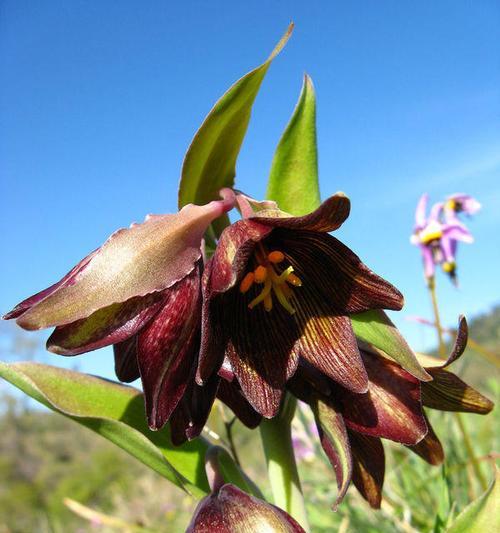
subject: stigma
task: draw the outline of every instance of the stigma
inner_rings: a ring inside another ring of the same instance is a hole
[[[273,309],[274,299],[291,314],[297,312],[290,301],[293,295],[292,288],[301,286],[302,282],[299,277],[294,274],[294,268],[290,266],[282,270],[278,265],[284,262],[285,256],[281,251],[275,250],[267,253],[260,242],[255,254],[258,265],[254,270],[246,274],[240,283],[239,289],[242,294],[247,293],[254,284],[263,286],[260,292],[249,304],[247,308],[252,309],[262,303],[265,310],[269,312]]]

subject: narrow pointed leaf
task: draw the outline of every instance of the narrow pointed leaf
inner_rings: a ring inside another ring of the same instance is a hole
[[[150,431],[147,426],[142,393],[137,389],[92,376],[43,364],[25,362],[12,364],[0,363],[0,376],[45,406],[89,428],[117,445],[170,481],[196,497],[201,497],[209,491],[204,465],[205,454],[209,444],[205,439],[199,438],[176,448],[172,445],[168,426],[157,432]],[[239,485],[239,480],[225,479]]]
[[[306,214],[316,209],[320,203],[316,133],[316,104],[313,84],[309,76],[305,75],[301,93],[293,114],[280,140],[274,156],[266,194],[266,198],[277,202],[281,210],[297,216]]]
[[[408,372],[422,381],[430,381],[432,378],[420,364],[417,359],[414,353],[384,311],[380,310],[371,310],[365,312],[351,315],[352,326],[357,337],[363,341],[368,343],[381,350],[395,361]]]
[[[500,514],[499,509],[500,493],[499,472],[497,468],[495,478],[486,492],[465,508],[453,523],[447,530],[447,533],[479,533],[500,531]]]
[[[292,23],[269,57],[264,63],[241,78],[218,100],[195,135],[187,152],[183,164],[179,192],[179,208],[190,203],[202,205],[216,198],[219,190],[224,187],[232,187],[234,183],[236,161],[247,129],[253,104],[265,75],[272,61],[285,45],[293,29]]]

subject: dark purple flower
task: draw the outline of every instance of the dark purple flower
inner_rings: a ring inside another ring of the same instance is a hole
[[[201,347],[197,378],[198,383],[203,383],[219,370],[224,358],[228,359],[245,396],[256,411],[269,419],[277,414],[285,384],[296,371],[300,356],[347,389],[357,393],[367,391],[368,379],[348,315],[372,309],[401,309],[404,299],[398,290],[368,269],[354,253],[328,233],[338,228],[349,215],[350,202],[343,194],[337,194],[324,202],[316,211],[301,217],[292,217],[268,206],[253,216],[239,221],[224,230],[214,255],[206,266],[203,277],[203,309]]]
[[[372,507],[379,508],[385,469],[384,451],[381,439],[388,439],[403,444],[431,464],[438,464],[443,461],[444,453],[441,445],[424,412],[423,407],[447,411],[458,411],[485,414],[492,410],[492,402],[447,370],[448,366],[459,358],[465,349],[467,338],[467,326],[465,319],[461,318],[457,337],[452,353],[446,362],[427,357],[421,358],[427,372],[433,377],[433,381],[421,382],[400,367],[385,354],[364,343],[360,348],[369,380],[368,391],[363,394],[357,394],[345,389],[322,374],[305,361],[301,360],[298,371],[288,384],[290,391],[297,397],[310,405],[314,412],[322,446],[336,473],[339,492],[335,507],[342,500],[351,480]]]
[[[57,283],[22,302],[6,315],[5,319],[16,319],[20,326],[29,330],[56,327],[47,343],[48,350],[61,355],[76,355],[109,345],[114,345],[116,374],[120,380],[129,382],[141,376],[149,424],[152,429],[158,429],[164,425],[184,395],[197,362],[200,338],[201,305],[202,239],[209,224],[234,206],[234,193],[227,189],[222,191],[223,200],[212,202],[204,206],[187,205],[177,214],[148,216],[144,222],[117,231],[99,248],[85,258]]]

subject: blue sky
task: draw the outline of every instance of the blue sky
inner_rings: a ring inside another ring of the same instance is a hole
[[[0,312],[5,312],[23,298],[51,284],[116,229],[143,219],[146,214],[171,212],[176,209],[176,192],[183,156],[196,129],[213,104],[229,85],[265,58],[292,19],[297,25],[289,44],[272,65],[258,98],[237,168],[237,186],[253,196],[262,197],[274,149],[296,101],[305,71],[312,77],[317,91],[320,176],[323,197],[342,189],[353,200],[352,214],[338,236],[356,251],[369,266],[399,287],[407,299],[404,311],[392,317],[417,350],[433,345],[433,332],[404,320],[407,315],[430,316],[430,306],[424,285],[418,251],[409,244],[415,203],[422,192],[429,191],[434,202],[453,192],[470,192],[483,203],[483,211],[469,223],[477,243],[460,248],[460,290],[455,290],[442,275],[437,282],[445,324],[453,325],[460,312],[472,317],[499,301],[498,285],[500,202],[500,54],[498,46],[500,7],[497,1],[382,2],[138,2],[28,1],[4,0],[0,9],[0,157],[1,241]],[[44,359],[54,364],[75,365],[86,371],[112,377],[112,362],[108,349],[71,360],[47,354]]]

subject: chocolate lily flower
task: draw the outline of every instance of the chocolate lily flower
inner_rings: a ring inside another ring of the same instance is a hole
[[[382,439],[389,439],[403,444],[431,464],[440,464],[444,458],[444,451],[424,412],[423,407],[447,411],[458,411],[485,414],[492,410],[494,404],[445,368],[458,359],[464,351],[467,340],[467,325],[463,316],[460,320],[458,333],[452,353],[446,362],[427,357],[421,358],[427,370],[433,377],[433,381],[420,382],[388,358],[383,352],[363,343],[360,348],[369,379],[368,393],[356,394],[346,390],[319,372],[306,362],[301,360],[298,371],[288,384],[290,391],[296,396],[310,405],[315,415],[322,446],[336,473],[339,492],[335,507],[339,504],[346,492],[351,481],[374,509],[380,507],[385,468],[385,460]]]
[[[368,379],[350,322],[349,314],[377,308],[401,310],[403,298],[398,290],[368,269],[352,251],[328,233],[340,227],[349,214],[350,202],[343,194],[336,194],[324,202],[316,211],[301,217],[292,217],[276,209],[267,208],[226,228],[222,234],[214,255],[206,266],[203,277],[203,296],[202,337],[197,382],[202,383],[219,370],[225,356],[228,360],[245,396],[256,411],[269,419],[277,414],[285,383],[296,371],[300,356],[347,389],[356,392],[366,392]]]
[[[117,231],[99,248],[85,258],[57,283],[22,302],[6,315],[5,319],[16,319],[20,326],[29,330],[56,327],[47,342],[48,350],[61,355],[75,355],[113,344],[117,377],[124,381],[131,381],[141,375],[149,424],[152,429],[158,429],[164,425],[184,393],[197,357],[201,314],[201,241],[209,224],[234,206],[234,194],[227,188],[221,191],[223,199],[203,206],[187,205],[176,214],[148,216],[144,222]]]
[[[424,194],[419,200],[416,211],[414,232],[410,239],[411,243],[420,247],[424,266],[424,276],[430,284],[435,276],[435,265],[440,265],[444,272],[448,274],[452,281],[456,284],[456,253],[458,241],[469,243],[473,242],[473,237],[464,225],[456,218],[445,223],[441,220],[444,207],[444,203],[438,203],[433,206],[428,217],[426,215],[428,195]]]

